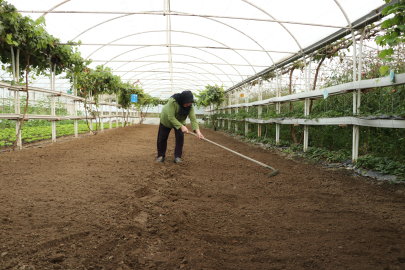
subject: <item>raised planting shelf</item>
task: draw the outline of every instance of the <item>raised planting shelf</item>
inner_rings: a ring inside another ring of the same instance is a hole
[[[388,77],[374,79],[364,80],[342,84],[323,89],[312,91],[298,93],[281,97],[276,97],[260,101],[257,101],[249,103],[245,103],[237,104],[221,107],[218,110],[247,107],[273,105],[277,103],[281,103],[299,101],[307,99],[315,99],[323,97],[324,91],[327,90],[329,96],[340,95],[360,89],[365,89],[390,86],[399,85],[405,84],[405,74],[395,74],[395,82],[391,84],[390,78]],[[215,111],[217,110],[206,110],[208,112]]]
[[[350,126],[354,125],[359,126],[375,127],[388,128],[405,128],[405,120],[379,119],[366,119],[355,117],[338,117],[336,118],[328,118],[308,119],[286,118],[278,118],[263,120],[265,119],[246,118],[248,119],[241,120],[222,118],[217,118],[220,120],[225,120],[246,122],[260,124],[271,124],[273,123],[278,124],[311,125],[331,125]]]

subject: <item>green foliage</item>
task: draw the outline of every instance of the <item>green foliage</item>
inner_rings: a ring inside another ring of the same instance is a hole
[[[309,147],[306,152],[305,155],[317,161],[326,159],[326,161],[331,162],[341,162],[345,159],[349,158],[350,156],[350,152],[344,149],[336,151],[331,151],[324,148],[321,148]]]
[[[133,94],[137,94],[139,99],[143,94],[143,90],[137,85],[133,85],[128,82],[126,83],[121,83],[121,85],[119,87],[118,103],[124,108],[126,109],[130,107],[131,105],[131,95]]]
[[[197,103],[196,101],[198,107],[208,107],[212,105],[214,105],[216,109],[217,108],[219,107],[221,103],[225,100],[225,93],[222,85],[221,87],[217,86],[218,85],[212,86],[208,85],[205,90],[199,91],[200,92],[196,95],[197,99]]]
[[[358,158],[357,163],[356,161],[356,166],[361,168],[373,170],[378,171],[385,174],[389,174],[396,175],[403,179],[405,178],[405,165],[395,161],[388,159],[390,158],[384,157],[377,157],[369,155],[365,155]]]
[[[383,46],[389,46],[390,48],[381,51],[378,56],[382,59],[389,62],[393,60],[392,56],[394,53],[393,47],[397,46],[400,43],[404,42],[405,30],[405,0],[399,0],[396,4],[390,5],[384,8],[382,15],[386,16],[393,15],[393,17],[386,20],[382,23],[381,28],[386,30],[386,34],[382,36],[377,36],[375,40],[378,45]],[[380,68],[381,74],[386,75],[390,67],[386,65]],[[392,0],[385,0],[386,4],[392,2]]]
[[[52,133],[52,128],[50,124],[46,125],[38,126],[33,126],[23,125],[21,135],[23,143],[27,143],[32,142],[44,140],[51,139]],[[0,130],[0,146],[10,146],[16,139],[15,128],[6,128]],[[68,123],[73,121],[67,121],[67,124],[63,123],[57,124],[57,137],[65,136],[74,134],[74,124]],[[78,126],[78,133],[89,133],[89,127],[82,121]],[[109,123],[104,123],[104,129],[109,129]],[[95,122],[93,125],[93,131],[97,127]],[[116,128],[116,123],[113,123],[111,127]]]

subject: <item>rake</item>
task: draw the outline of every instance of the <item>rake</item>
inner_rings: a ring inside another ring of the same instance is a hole
[[[207,139],[203,138],[201,139],[224,149],[246,159],[264,167],[272,170],[274,172],[269,173],[268,176],[271,177],[275,176],[280,173],[279,169],[275,169],[263,163],[248,157],[230,149],[223,146]],[[189,134],[193,134],[192,135],[196,136],[198,135],[192,132],[189,132]]]

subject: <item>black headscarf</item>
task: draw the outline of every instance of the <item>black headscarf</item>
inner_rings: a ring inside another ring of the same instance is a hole
[[[194,102],[194,98],[192,92],[190,91],[183,91],[182,93],[178,93],[173,95],[172,98],[174,98],[179,105],[180,108],[179,113],[180,117],[188,116],[189,113],[192,107],[192,105],[187,107],[184,107],[183,105],[190,102]]]

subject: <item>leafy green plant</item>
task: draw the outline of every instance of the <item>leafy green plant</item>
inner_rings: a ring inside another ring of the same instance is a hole
[[[205,90],[199,91],[200,92],[196,95],[197,99],[196,105],[197,103],[198,108],[203,107],[208,107],[213,106],[216,110],[225,99],[225,93],[222,85],[221,87],[217,85],[214,86],[208,85]],[[215,128],[216,120],[214,113],[211,117],[212,124]]]
[[[359,157],[355,165],[362,168],[367,169],[378,171],[385,174],[389,174],[396,175],[403,179],[405,178],[405,165],[399,162],[388,159],[390,158],[384,157],[377,157],[369,155],[367,155]]]
[[[382,15],[386,16],[393,15],[393,17],[386,20],[382,23],[381,28],[386,30],[385,35],[377,36],[375,40],[378,45],[383,46],[387,45],[391,48],[384,49],[379,53],[379,57],[384,60],[390,62],[393,60],[394,48],[392,48],[396,46],[400,43],[404,42],[405,30],[405,0],[400,0],[396,3],[388,6],[382,11]],[[380,69],[381,74],[386,75],[390,67],[387,65],[383,65]],[[385,0],[386,4],[392,2],[392,0]]]

